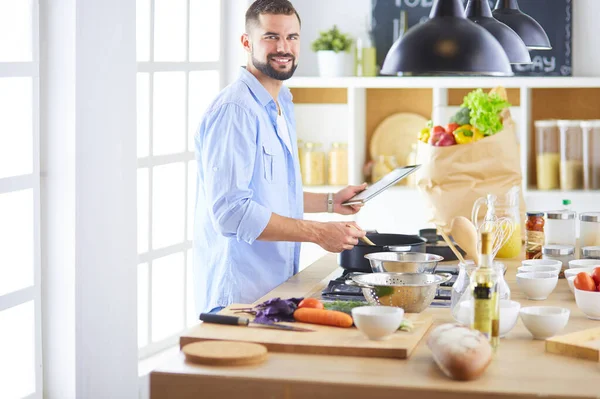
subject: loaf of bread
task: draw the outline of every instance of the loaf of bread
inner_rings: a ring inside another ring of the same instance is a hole
[[[466,327],[459,324],[448,323],[436,327],[430,334],[427,341],[428,346],[432,352],[434,360],[444,373],[451,378],[464,381],[476,379],[483,373],[490,363],[492,359],[492,348],[486,337],[478,331]]]

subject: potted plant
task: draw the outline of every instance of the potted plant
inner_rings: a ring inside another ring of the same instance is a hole
[[[327,31],[322,31],[317,39],[312,42],[312,50],[317,53],[319,70],[320,76],[326,77],[347,76],[351,75],[353,65],[350,50],[353,42],[349,35],[340,32],[335,24],[333,28]]]

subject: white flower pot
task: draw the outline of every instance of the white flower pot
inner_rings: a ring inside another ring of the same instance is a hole
[[[353,67],[352,62],[352,55],[348,52],[341,52],[337,53],[333,51],[318,51],[317,54],[318,59],[319,75],[322,77],[334,77],[351,76]]]

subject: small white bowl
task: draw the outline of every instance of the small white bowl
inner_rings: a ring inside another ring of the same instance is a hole
[[[595,268],[596,267],[577,267],[573,268],[567,269],[564,272],[565,278],[568,278],[574,276],[581,272],[585,272],[591,275],[591,274]]]
[[[531,259],[529,260],[524,260],[521,262],[522,266],[545,266],[554,267],[559,272],[562,268],[562,262],[558,260],[546,259]]]
[[[554,272],[531,272],[527,273],[518,273],[516,276],[517,284],[529,300],[545,300],[556,287],[558,280],[558,274]]]
[[[533,307],[525,307],[520,310],[520,316],[525,326],[535,339],[546,339],[555,335],[564,329],[569,319],[570,311],[565,308],[549,306],[535,306]]]
[[[387,306],[363,306],[352,309],[352,315],[354,323],[359,330],[368,338],[372,340],[381,340],[386,338],[398,330],[405,314],[402,308]]]
[[[585,291],[574,288],[575,299],[578,307],[589,319],[596,320],[600,320],[600,292]]]
[[[518,302],[509,300],[500,300],[500,326],[499,337],[502,338],[512,330],[516,324],[519,315],[520,305]],[[468,301],[459,303],[459,310],[456,314],[456,321],[466,326],[470,326],[473,309],[472,302]]]
[[[576,274],[575,276],[571,276],[567,277],[567,281],[571,292],[574,294],[574,281],[576,277]]]
[[[600,260],[590,259],[578,259],[580,260],[575,260],[569,261],[569,268],[596,267],[600,267]]]
[[[522,266],[517,269],[518,274],[519,273],[540,272],[545,272],[556,273],[558,274],[560,270],[553,266]]]

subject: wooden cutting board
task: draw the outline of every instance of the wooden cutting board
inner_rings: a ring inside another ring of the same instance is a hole
[[[408,314],[404,316],[414,322],[414,329],[410,332],[398,331],[385,340],[381,341],[374,341],[367,339],[356,327],[346,328],[333,327],[302,323],[283,323],[291,325],[313,329],[315,332],[303,332],[287,331],[255,327],[219,325],[208,323],[201,323],[197,326],[185,332],[180,338],[180,348],[192,342],[211,340],[223,340],[249,342],[263,344],[272,352],[371,357],[407,359],[425,335],[432,323],[432,317],[426,313],[417,314]],[[229,309],[238,308],[251,307],[251,305],[234,304],[218,313],[241,316]]]
[[[572,357],[600,362],[600,328],[594,328],[559,336],[557,336],[547,339],[545,348],[547,352]]]

